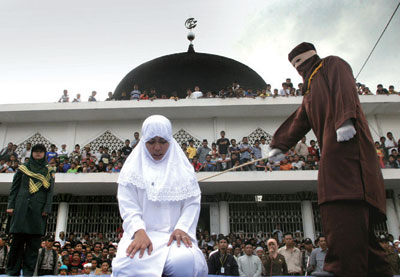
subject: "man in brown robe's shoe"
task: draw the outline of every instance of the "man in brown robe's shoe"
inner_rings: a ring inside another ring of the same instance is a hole
[[[289,55],[289,60],[303,78],[304,82],[302,93],[304,97],[301,105],[278,129],[274,135],[271,145],[270,159],[279,160],[283,158],[285,152],[293,146],[312,129],[317,137],[321,152],[318,179],[318,198],[323,230],[329,247],[325,261],[324,270],[332,273],[336,276],[379,277],[392,276],[390,268],[385,256],[385,252],[379,244],[374,233],[374,226],[386,220],[386,200],[383,180],[372,138],[366,119],[360,104],[351,67],[339,57],[331,56],[322,59],[317,55],[315,47],[310,43],[303,42],[294,48]]]

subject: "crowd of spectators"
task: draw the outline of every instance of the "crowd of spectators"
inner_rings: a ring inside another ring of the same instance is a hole
[[[268,234],[260,232],[253,235],[245,235],[241,233],[231,233],[227,236],[198,230],[197,235],[198,245],[207,261],[210,275],[248,276],[272,276],[289,275],[326,276],[323,270],[324,259],[328,248],[325,238],[321,233],[315,241],[309,238],[303,238],[299,232],[293,233],[282,233],[278,224],[273,232]],[[117,237],[110,240],[105,238],[102,233],[92,234],[77,234],[71,233],[67,236],[61,231],[56,241],[53,234],[48,234],[43,240],[36,264],[35,275],[110,275],[112,271],[112,262],[118,248],[118,242],[122,235],[123,230],[119,228]],[[400,241],[395,239],[390,235],[381,235],[378,240],[385,251],[392,268],[394,275],[399,274],[400,254]],[[9,238],[5,236],[0,236],[0,252],[5,248],[4,255],[0,255],[0,272],[4,273],[9,249]]]
[[[209,147],[207,139],[203,140],[201,146],[195,147],[193,139],[181,145],[182,149],[186,154],[195,171],[223,171],[229,169],[233,171],[258,171],[297,170],[317,170],[319,165],[320,151],[316,141],[310,140],[308,145],[305,137],[287,152],[285,158],[280,162],[272,162],[268,161],[269,146],[264,136],[250,144],[247,137],[243,137],[239,143],[234,139],[225,138],[225,132],[221,131],[220,138]],[[125,146],[118,150],[110,152],[108,148],[101,146],[94,151],[87,145],[82,150],[78,143],[72,152],[67,150],[67,145],[63,144],[59,150],[53,143],[46,154],[48,162],[57,173],[84,173],[105,172],[114,173],[120,171],[126,159],[140,140],[139,133],[135,131],[133,140],[125,139]],[[400,140],[397,141],[389,131],[386,136],[382,136],[375,144],[381,168],[400,168]],[[32,145],[28,143],[20,155],[16,152],[17,146],[11,142],[0,151],[0,173],[12,173],[16,171],[20,164],[24,163],[29,159]]]
[[[296,88],[288,77],[286,81],[281,84],[281,88],[272,89],[270,83],[264,88],[254,90],[250,88],[242,88],[236,80],[231,85],[216,92],[212,91],[202,92],[199,86],[195,86],[194,89],[187,89],[186,94],[186,99],[211,98],[255,98],[282,97],[303,96],[303,84],[299,83]],[[119,97],[115,96],[112,92],[108,92],[108,96],[104,101],[125,100],[148,100],[152,101],[158,99],[168,99],[176,101],[180,99],[177,92],[165,93],[158,93],[155,88],[151,88],[149,91],[145,90],[141,91],[138,84],[135,84],[131,91],[123,91]],[[394,88],[394,86],[390,84],[389,89],[384,88],[382,84],[378,84],[375,94],[380,95],[388,95],[395,94],[400,95]],[[81,102],[81,95],[77,94],[75,98],[71,101],[67,90],[64,90],[63,93],[58,102]],[[357,82],[356,87],[359,95],[373,95],[369,88],[362,84]],[[88,102],[96,102],[97,91],[92,91],[91,95],[88,98]]]

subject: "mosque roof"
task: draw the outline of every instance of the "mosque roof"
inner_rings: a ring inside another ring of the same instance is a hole
[[[189,88],[193,91],[195,86],[199,86],[200,89],[204,94],[209,91],[217,93],[222,89],[232,85],[233,81],[237,81],[241,87],[255,90],[266,86],[265,81],[252,69],[244,64],[232,59],[222,56],[204,53],[199,53],[195,52],[192,45],[190,45],[188,52],[179,53],[163,56],[144,63],[135,68],[126,75],[120,82],[115,90],[114,95],[115,99],[121,99],[121,94],[124,90],[128,95],[133,89],[134,84],[138,84],[139,89],[142,93],[146,89],[149,93],[151,88],[155,88],[159,96],[164,93],[169,97],[175,90],[180,98],[186,97],[186,92]]]

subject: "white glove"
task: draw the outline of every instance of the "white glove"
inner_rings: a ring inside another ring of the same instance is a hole
[[[349,118],[348,120],[345,121],[341,127],[336,130],[337,136],[337,142],[342,142],[347,141],[354,137],[356,133],[356,131],[352,122]]]
[[[268,159],[269,161],[274,163],[279,162],[285,158],[285,156],[281,150],[277,148],[273,148],[269,153]]]

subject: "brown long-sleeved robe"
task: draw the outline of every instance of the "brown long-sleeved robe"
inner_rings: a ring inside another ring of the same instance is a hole
[[[382,175],[371,134],[356,91],[354,79],[351,68],[344,60],[335,56],[330,56],[323,59],[323,65],[316,74],[311,82],[310,92],[304,96],[302,104],[277,130],[271,143],[271,147],[286,151],[293,146],[312,128],[318,140],[321,151],[321,158],[319,166],[318,183],[318,198],[319,204],[337,200],[364,200],[379,210],[377,221],[385,220],[386,204],[384,185]],[[337,142],[336,130],[348,119],[352,119],[357,133],[354,138],[346,142]]]

